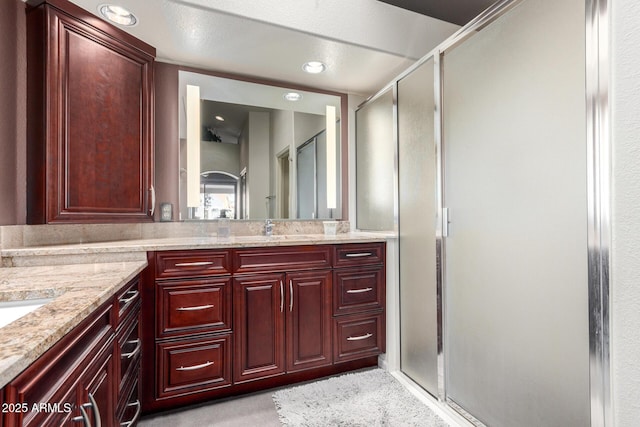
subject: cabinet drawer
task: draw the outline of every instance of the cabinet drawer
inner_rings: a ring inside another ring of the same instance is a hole
[[[118,343],[117,354],[118,356],[116,364],[118,390],[121,392],[124,386],[132,375],[137,375],[139,370],[142,341],[140,336],[139,319],[139,311],[137,315],[132,317],[127,323],[119,332],[117,337]]]
[[[157,344],[158,370],[157,374],[158,392],[158,397],[163,398],[203,391],[231,385],[231,335],[222,335],[204,339],[194,340],[186,340]]]
[[[333,301],[334,315],[339,315],[371,310],[383,309],[384,305],[385,274],[384,267],[378,267],[352,268],[334,271],[334,294]]]
[[[335,250],[334,267],[341,267],[356,266],[376,264],[383,264],[385,257],[385,243],[359,243],[357,244],[350,244],[336,245]]]
[[[234,267],[236,273],[286,271],[291,271],[307,269],[330,268],[332,247],[328,245],[308,245],[306,246],[299,246],[267,248],[263,247],[259,248],[242,249],[234,251]]]
[[[175,278],[196,277],[229,274],[231,273],[230,252],[225,251],[193,250],[191,251],[174,251],[158,252],[156,255],[156,278],[160,279],[165,278]]]
[[[385,331],[383,314],[379,314],[374,316],[350,316],[334,319],[334,362],[339,362],[371,356],[379,354],[384,351],[384,335]]]
[[[122,408],[119,408],[118,425],[122,427],[129,427],[137,425],[137,421],[139,420],[142,411],[141,402],[139,396],[139,386],[136,380],[132,385],[133,387],[129,390],[125,400],[121,404]]]
[[[230,330],[231,324],[232,303],[231,298],[231,279],[227,277],[207,280],[161,283],[157,284],[158,296],[158,339],[188,333],[198,333],[216,331]]]
[[[117,295],[117,300],[118,314],[117,323],[121,322],[125,319],[140,300],[140,281],[139,277],[137,277],[124,287]]]

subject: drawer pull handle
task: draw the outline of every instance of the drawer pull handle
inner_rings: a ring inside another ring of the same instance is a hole
[[[82,415],[72,418],[71,422],[82,422],[84,427],[91,427],[91,425],[89,417],[84,407],[80,405],[79,409]]]
[[[200,306],[184,307],[180,307],[176,308],[176,311],[196,311],[208,309],[215,307],[213,306],[215,305],[209,304]]]
[[[290,293],[290,312],[292,311],[294,302],[294,289],[292,284],[292,280],[290,279],[289,283]]]
[[[360,253],[350,253],[346,254],[346,257],[354,258],[359,257],[365,257],[373,255],[373,253],[369,252],[364,252]]]
[[[121,358],[124,359],[130,359],[134,357],[140,352],[141,348],[141,341],[138,337],[138,339],[128,341],[127,340],[125,344],[135,344],[135,347],[133,351],[121,354]]]
[[[176,368],[176,371],[191,371],[200,369],[205,368],[214,364],[214,362],[208,361],[207,362],[197,365],[190,366],[186,367],[182,366],[178,368]]]
[[[139,293],[139,291],[137,290],[132,290],[134,291],[129,291],[124,295],[129,294],[131,294],[131,296],[127,298],[124,298],[120,299],[120,302],[124,305],[128,304],[129,303],[138,297]]]
[[[284,302],[284,297],[283,282],[284,281],[280,280],[280,311],[283,312]]]
[[[351,289],[346,291],[346,293],[351,294],[357,294],[362,293],[369,292],[373,290],[373,288],[369,287],[365,288],[359,289]]]
[[[85,427],[93,427],[91,421],[85,408],[91,408],[94,412],[94,416],[96,423],[96,427],[101,427],[101,417],[99,409],[96,401],[94,397],[90,391],[88,395],[90,402],[80,405],[79,409],[82,415],[77,417],[72,418],[71,422],[78,422],[82,421]]]
[[[202,261],[200,262],[191,262],[177,263],[176,262],[175,267],[190,267],[205,266],[214,264],[214,262],[210,261]]]
[[[347,337],[347,341],[355,341],[367,339],[373,336],[374,335],[370,333],[366,333],[366,334],[359,336],[351,337],[353,336]]]
[[[141,414],[141,404],[139,400],[135,400],[137,401],[132,403],[127,404],[127,408],[133,407],[135,406],[136,407],[136,411],[134,415],[130,421],[124,422],[119,425],[122,427],[129,427],[135,424],[138,420]]]

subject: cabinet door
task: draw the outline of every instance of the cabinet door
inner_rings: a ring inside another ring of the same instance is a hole
[[[37,52],[39,40],[30,38],[30,58],[34,59],[29,76],[31,82],[41,79],[43,74],[45,87],[40,93],[30,92],[30,111],[47,106],[42,115],[30,116],[30,126],[43,126],[43,134],[30,140],[30,156],[45,151],[44,159],[31,159],[30,174],[40,177],[40,172],[46,169],[43,179],[30,179],[29,222],[101,222],[151,220],[152,186],[152,162],[153,112],[152,108],[153,56],[129,43],[122,41],[123,35],[111,27],[99,29],[45,4],[46,13],[29,12],[30,36],[45,28],[49,31],[45,52]]]
[[[287,303],[285,309],[287,314],[286,322],[287,368],[288,372],[332,364],[331,337],[331,270],[319,271],[292,273],[286,276]]]
[[[78,397],[78,410],[81,406],[85,410],[88,421],[87,425],[96,426],[96,425],[111,426],[114,424],[114,418],[115,408],[114,396],[117,396],[116,383],[114,376],[113,351],[113,343],[110,343],[93,361],[82,375],[79,382]],[[96,421],[99,417],[101,424]],[[80,416],[84,416],[83,412]]]
[[[241,382],[253,379],[283,374],[285,370],[284,319],[285,299],[284,274],[264,274],[234,278],[234,332],[235,338],[234,382]]]

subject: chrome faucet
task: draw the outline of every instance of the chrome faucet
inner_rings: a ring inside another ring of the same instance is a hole
[[[274,225],[271,219],[266,219],[265,224],[265,236],[269,236],[268,237],[272,236],[273,228]]]

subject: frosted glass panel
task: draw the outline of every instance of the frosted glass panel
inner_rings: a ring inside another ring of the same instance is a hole
[[[585,426],[590,425],[587,254],[587,173],[585,125],[585,13],[583,0],[527,0],[444,56],[444,98],[445,204],[450,210],[450,235],[446,240],[446,318],[447,396],[486,424],[494,427]]]
[[[393,98],[391,89],[371,102],[366,104],[356,112],[356,204],[357,214],[356,225],[359,230],[394,230],[394,173],[395,141],[393,133]]]
[[[430,59],[410,74],[398,82],[399,191],[400,299],[401,370],[428,391],[437,396],[438,391],[437,372],[437,307],[435,225],[436,219],[435,171],[436,167],[434,137],[434,60]]]

